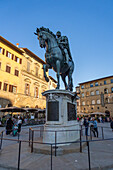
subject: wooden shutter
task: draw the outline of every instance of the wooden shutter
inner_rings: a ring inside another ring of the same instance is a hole
[[[4,56],[5,50],[5,49],[3,49],[2,53]]]
[[[14,58],[14,54],[12,54],[12,61]]]
[[[0,91],[2,87],[2,82],[0,82]]]
[[[6,55],[8,58],[8,51],[6,51]]]
[[[20,59],[20,64],[22,64],[22,59]]]
[[[17,56],[15,56],[15,61],[17,61]]]

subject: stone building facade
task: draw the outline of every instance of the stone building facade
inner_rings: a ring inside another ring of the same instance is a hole
[[[25,48],[20,48],[14,45],[7,40],[0,36],[0,107],[13,106],[21,107],[42,108],[42,109],[46,107],[46,101],[44,96],[42,96],[42,93],[50,88],[49,83],[46,82],[44,78],[43,71],[43,65],[45,62],[31,51],[29,49]],[[54,83],[55,83],[55,79],[49,79]]]
[[[105,113],[111,116],[113,116],[113,76],[107,76],[109,77],[104,77],[102,78],[89,81],[81,83],[76,87],[76,91],[78,95],[81,98],[76,102],[78,102],[77,107],[77,112],[80,113],[91,113],[98,112]]]

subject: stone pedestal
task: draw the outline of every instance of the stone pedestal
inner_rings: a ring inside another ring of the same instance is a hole
[[[74,95],[72,92],[64,90],[58,90],[54,89],[56,90],[49,90],[42,93],[43,96],[46,96],[46,123],[44,127],[43,142],[46,143],[53,143],[58,142],[56,143],[69,142],[76,141],[79,137],[79,125],[76,120],[76,100],[74,100],[72,99]]]

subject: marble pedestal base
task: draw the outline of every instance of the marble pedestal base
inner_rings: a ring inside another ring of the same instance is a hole
[[[44,127],[43,140],[44,143],[59,143],[72,142],[77,140],[78,138],[79,140],[79,125],[76,120],[76,100],[74,100],[72,99],[74,95],[72,92],[64,90],[49,90],[42,93],[45,97],[46,95],[46,123]],[[63,144],[58,144],[61,145]]]

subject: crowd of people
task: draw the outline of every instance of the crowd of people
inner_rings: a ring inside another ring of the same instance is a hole
[[[14,137],[18,132],[19,134],[21,130],[22,120],[22,119],[19,115],[18,119],[15,119],[15,117],[11,118],[13,117],[9,117],[9,118],[6,122],[6,135],[8,135],[12,133]]]
[[[94,117],[80,117],[82,118],[77,117],[77,121],[80,122],[80,125],[85,127],[85,135],[88,136],[90,136],[88,134],[89,126],[91,129],[90,128],[91,132],[93,132],[94,136],[94,137],[98,137],[98,130],[97,121],[99,123],[110,122],[110,126],[113,132],[113,116],[112,118],[110,117],[102,117],[100,116],[96,118]]]

